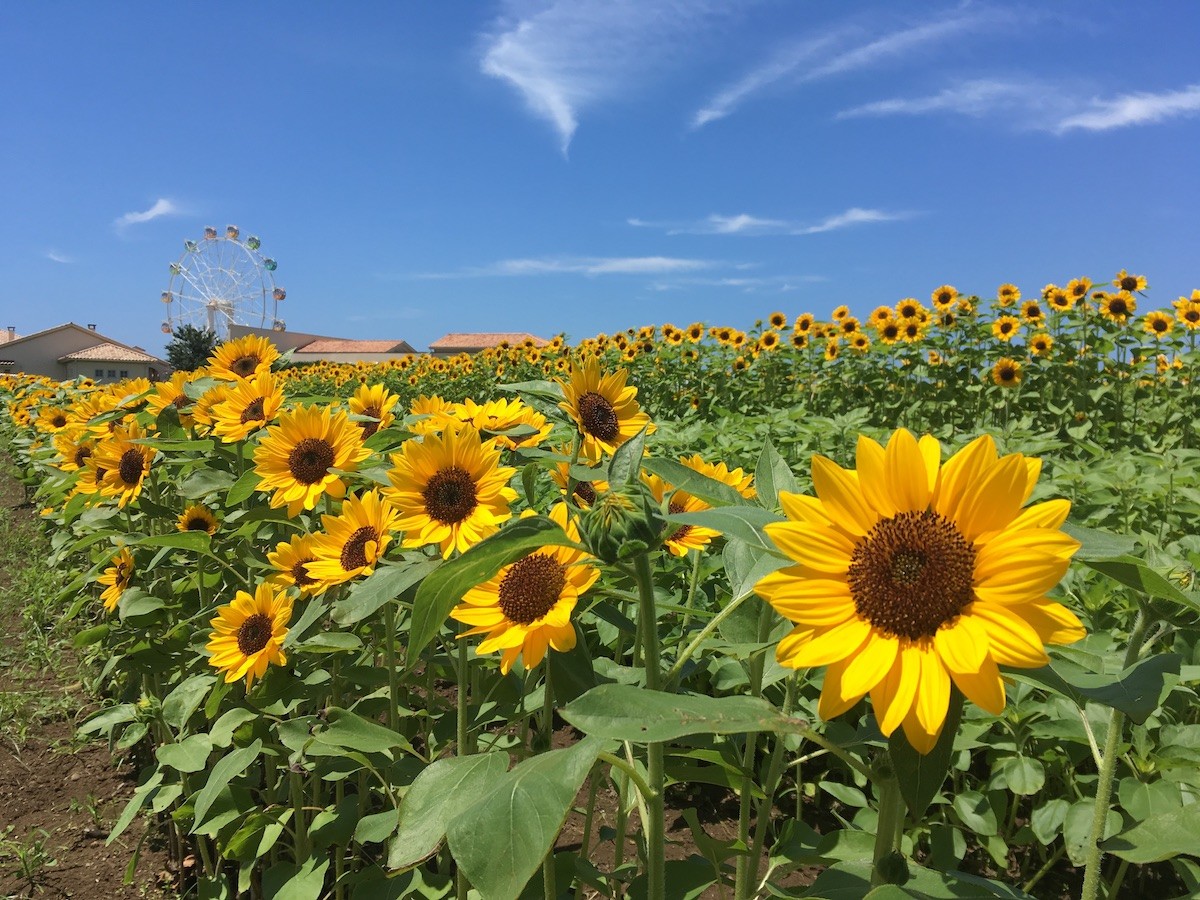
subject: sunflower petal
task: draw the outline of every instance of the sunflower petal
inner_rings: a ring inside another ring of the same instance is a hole
[[[888,675],[896,659],[899,649],[899,638],[883,634],[877,630],[872,630],[866,643],[847,664],[842,680],[842,696],[851,695],[861,697],[874,688]]]
[[[1086,636],[1086,630],[1077,616],[1065,606],[1047,598],[1020,606],[1020,614],[1038,634],[1043,643],[1062,644],[1074,643]]]
[[[1027,668],[1034,668],[1048,664],[1049,659],[1045,653],[1041,639],[1032,626],[1005,606],[980,600],[968,607],[968,614],[978,618],[987,631],[992,658],[999,664]]]
[[[855,654],[866,641],[871,632],[871,625],[863,619],[856,617],[832,627],[816,630],[808,641],[795,647],[788,662],[784,664],[794,668],[820,666],[844,659]]]
[[[844,681],[844,674],[848,664],[843,661],[832,664],[826,669],[823,686],[818,705],[818,714],[824,720],[829,720],[845,712],[862,699],[863,693],[855,695],[846,693]]]
[[[944,723],[949,704],[951,683],[949,674],[939,655],[932,647],[927,648],[921,647],[921,681],[917,693],[915,707],[918,720],[926,733],[936,735],[941,729]]]
[[[960,615],[952,625],[940,628],[934,636],[934,646],[943,663],[952,674],[956,672],[977,672],[988,657],[989,645],[986,629],[968,615]]]
[[[833,528],[790,522],[769,524],[764,527],[767,534],[783,553],[795,561],[813,570],[830,574],[846,573],[855,547],[843,534]]]
[[[951,679],[968,700],[993,715],[1000,715],[1006,706],[1006,697],[1004,683],[996,663],[990,656],[986,656],[976,671],[950,671]]]
[[[920,652],[909,642],[900,645],[898,654],[888,674],[870,693],[876,719],[883,734],[888,737],[898,728],[912,708],[920,678]]]
[[[892,498],[899,511],[918,511],[928,508],[931,493],[929,487],[925,460],[917,441],[907,429],[898,429],[892,436],[886,448],[885,469]]]
[[[869,532],[878,520],[878,515],[865,498],[856,478],[829,459],[819,455],[813,457],[812,466],[813,486],[822,502],[837,524],[852,535],[860,537]]]
[[[856,462],[860,488],[865,499],[881,517],[890,517],[895,515],[898,510],[887,487],[885,467],[886,453],[883,447],[871,438],[860,434],[857,445]]]

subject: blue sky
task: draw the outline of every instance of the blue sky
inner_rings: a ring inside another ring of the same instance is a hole
[[[26,334],[67,320],[94,322],[111,336],[158,351],[168,264],[208,225],[259,235],[288,296],[280,312],[291,330],[343,336],[404,339],[421,349],[448,331],[566,332],[575,339],[643,324],[700,320],[745,328],[773,311],[826,313],[842,302],[860,312],[949,283],[986,296],[1006,280],[1028,292],[1084,274],[1101,281],[1123,267],[1150,277],[1152,307],[1200,286],[1200,60],[1200,6],[1189,3],[806,3],[799,0],[595,0],[447,3],[22,4],[8,8],[0,35],[1,323]]]

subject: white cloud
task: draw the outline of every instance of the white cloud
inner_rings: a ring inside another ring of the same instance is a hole
[[[1158,93],[1137,93],[1120,95],[1110,100],[1092,99],[1091,108],[1066,117],[1058,122],[1054,130],[1060,133],[1074,129],[1100,131],[1135,125],[1159,122],[1173,117],[1193,115],[1200,112],[1200,85],[1191,85],[1181,90]]]
[[[1019,82],[985,79],[977,79],[963,82],[932,95],[907,98],[894,98],[868,103],[841,111],[835,117],[839,119],[896,115],[916,115],[940,112],[949,112],[972,116],[981,116],[1001,109],[1030,108],[1039,105],[1053,105],[1047,85],[1031,82]]]
[[[882,210],[853,207],[841,213],[829,217],[817,224],[802,228],[791,233],[802,235],[807,235],[827,232],[862,224],[894,221],[910,218],[913,214],[904,212],[890,213]]]
[[[508,82],[520,92],[530,112],[549,123],[557,133],[564,156],[577,129],[580,113],[593,104],[618,97],[634,89],[646,76],[688,49],[688,36],[701,29],[712,16],[723,13],[723,5],[715,0],[695,0],[689,4],[671,0],[551,0],[531,9],[529,5],[499,22],[494,33],[485,37],[480,66],[485,74]]]
[[[628,224],[638,227],[650,227],[664,229],[668,235],[688,234],[711,235],[805,235],[825,232],[861,224],[894,221],[910,218],[914,214],[907,212],[889,212],[882,210],[853,207],[814,224],[754,216],[746,213],[730,216],[712,214],[700,221],[688,223],[657,223],[635,218],[627,219]]]
[[[113,225],[118,230],[122,230],[131,225],[145,223],[166,216],[182,214],[182,209],[172,201],[166,198],[159,198],[149,209],[139,212],[128,212],[114,220]]]
[[[44,257],[56,263],[63,264],[72,264],[77,260],[54,249],[48,249],[43,252]]]
[[[505,276],[528,276],[574,274],[589,276],[612,275],[655,275],[702,270],[717,266],[718,262],[707,260],[657,256],[641,257],[555,257],[523,258],[503,260],[487,266],[466,268],[456,272],[442,273],[425,273],[414,276],[423,279],[442,279]]]
[[[747,98],[785,79],[800,84],[871,67],[900,58],[909,57],[928,45],[1002,22],[1005,15],[983,8],[954,13],[934,21],[892,32],[853,46],[847,46],[853,32],[843,27],[789,46],[769,60],[719,92],[692,117],[692,128],[698,128],[729,115]]]

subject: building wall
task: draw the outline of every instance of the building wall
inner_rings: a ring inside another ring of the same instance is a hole
[[[311,353],[295,352],[292,357],[292,362],[297,364],[324,361],[340,363],[370,362],[377,363],[421,354],[395,353]]]
[[[156,367],[147,363],[121,362],[98,360],[71,360],[64,364],[59,364],[64,371],[60,378],[68,380],[78,377],[90,378],[99,383],[112,383],[128,378],[149,378],[153,380],[162,377],[163,373],[160,367]]]
[[[12,359],[15,365],[9,371],[44,375],[60,380],[70,377],[66,372],[66,366],[58,361],[60,357],[104,342],[104,338],[97,334],[83,329],[64,328],[24,342],[6,345],[4,351],[5,358]]]

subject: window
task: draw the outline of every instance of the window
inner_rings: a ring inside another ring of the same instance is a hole
[[[94,376],[97,380],[104,377],[104,369],[94,369]]]
[[[114,379],[116,378],[116,370],[109,369],[107,372],[107,378]]]
[[[124,369],[119,371],[119,377],[123,379],[129,377],[129,370]]]

